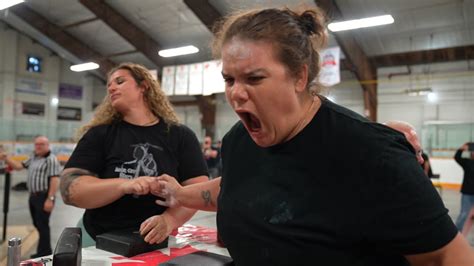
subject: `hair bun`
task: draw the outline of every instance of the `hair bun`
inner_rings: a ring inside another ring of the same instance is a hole
[[[314,15],[313,14],[311,11],[306,11],[300,15],[299,18],[299,23],[302,28],[302,29],[306,34],[311,35],[316,34],[317,28],[317,27]]]

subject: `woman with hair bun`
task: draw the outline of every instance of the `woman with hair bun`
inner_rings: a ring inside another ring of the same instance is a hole
[[[320,70],[319,51],[325,43],[327,36],[324,18],[319,8],[301,12],[272,8],[241,12],[229,17],[221,25],[213,44],[215,54],[222,58],[227,100],[241,120],[223,137],[222,152],[223,171],[222,177],[203,183],[182,187],[167,175],[159,177],[161,190],[153,192],[166,199],[158,204],[213,210],[217,210],[217,224],[220,237],[237,265],[474,265],[472,253],[466,240],[459,234],[439,196],[419,166],[412,149],[403,135],[383,125],[371,122],[356,113],[335,104],[318,94],[321,87],[316,80]]]

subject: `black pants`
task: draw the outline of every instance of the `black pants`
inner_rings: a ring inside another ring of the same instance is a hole
[[[50,230],[49,223],[50,213],[43,211],[44,205],[47,198],[47,192],[42,192],[38,193],[31,193],[29,199],[29,207],[31,216],[35,227],[39,233],[39,241],[37,249],[37,256],[43,256],[52,254],[52,250],[50,240]]]

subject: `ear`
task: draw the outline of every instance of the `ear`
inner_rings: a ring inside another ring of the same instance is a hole
[[[295,91],[299,93],[305,91],[308,83],[308,65],[304,64],[301,69],[299,73],[297,74],[295,84]]]
[[[146,81],[142,81],[140,85],[141,89],[141,93],[142,91],[143,93],[147,90],[148,90],[150,86],[149,85]]]

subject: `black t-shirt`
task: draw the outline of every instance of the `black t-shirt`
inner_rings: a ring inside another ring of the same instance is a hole
[[[220,150],[213,146],[211,146],[210,149],[212,151],[217,151],[217,156],[215,158],[209,157],[210,158],[205,158],[207,165],[209,169],[211,168],[215,168],[217,167],[219,162],[221,159]],[[207,150],[204,150],[204,154],[206,151]]]
[[[474,195],[474,160],[461,157],[463,150],[458,149],[454,157],[457,163],[463,168],[464,172],[463,183],[462,181],[461,192],[464,194]]]
[[[323,99],[322,106],[309,125],[288,142],[267,148],[261,148],[254,143],[241,123],[237,123],[224,138],[222,147],[223,171],[218,206],[217,223],[220,236],[237,265],[388,265],[408,265],[402,254],[415,254],[436,250],[450,242],[458,234],[438,194],[418,164],[413,150],[402,134],[385,126],[370,122],[351,111]]]
[[[131,179],[141,176],[158,176],[165,173],[174,177],[180,182],[202,175],[208,175],[206,164],[203,158],[199,143],[194,133],[184,125],[173,125],[169,126],[162,120],[158,124],[146,127],[133,125],[123,121],[108,125],[101,125],[90,129],[78,143],[65,167],[85,169],[96,174],[101,178],[124,178]],[[98,234],[109,231],[127,228],[138,228],[143,221],[151,216],[163,213],[166,208],[155,204],[156,197],[151,195],[138,196],[126,195],[111,204],[95,209],[86,209],[84,216],[84,225],[89,234],[94,237]]]

